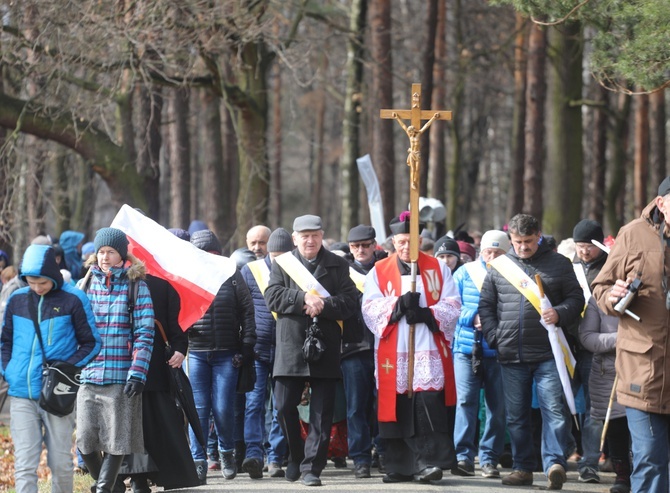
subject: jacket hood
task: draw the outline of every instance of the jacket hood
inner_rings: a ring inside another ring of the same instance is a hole
[[[641,214],[641,218],[645,220],[650,225],[656,229],[658,229],[663,221],[665,220],[664,215],[660,211],[656,205],[654,199],[644,208]]]
[[[129,253],[125,262],[122,268],[126,270],[126,276],[131,280],[145,279],[146,275],[146,268],[143,262],[133,255]],[[84,267],[89,268],[94,267],[99,269],[97,262],[97,258],[96,254],[91,254],[85,262]]]
[[[50,279],[54,284],[54,289],[61,289],[64,281],[58,265],[55,258],[54,250],[52,247],[44,245],[30,245],[25,251],[21,265],[20,274],[21,280],[26,281],[26,276],[42,277]]]

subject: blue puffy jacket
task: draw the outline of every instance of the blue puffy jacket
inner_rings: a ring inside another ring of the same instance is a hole
[[[475,332],[474,323],[474,319],[478,312],[478,306],[480,297],[480,293],[466,268],[463,266],[456,270],[453,275],[453,279],[457,286],[461,297],[461,312],[455,330],[453,348],[453,353],[460,353],[471,355]],[[484,357],[496,357],[496,351],[490,348],[485,340],[482,336],[482,346],[484,350]],[[474,262],[482,262],[485,268],[485,264],[479,256]]]
[[[256,328],[256,335],[255,352],[259,360],[272,364],[274,362],[276,322],[268,307],[251,270],[247,264],[242,267],[241,273],[249,289],[253,300]],[[271,267],[271,263],[269,255],[263,260],[269,270]]]
[[[42,245],[32,245],[26,250],[21,267],[21,277],[31,276],[49,278],[53,283],[53,288],[41,297],[27,286],[14,292],[8,301],[0,343],[2,358],[2,373],[9,385],[8,395],[35,400],[39,398],[42,381],[42,351],[29,308],[31,303],[35,306],[47,361],[63,361],[82,368],[97,355],[101,347],[101,340],[95,325],[95,319],[87,295],[75,288],[64,284],[51,247]]]

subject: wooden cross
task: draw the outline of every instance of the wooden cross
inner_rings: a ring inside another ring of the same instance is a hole
[[[386,362],[382,365],[381,365],[385,370],[387,375],[390,372],[388,371],[394,368],[394,365],[391,365],[390,362],[389,358],[386,358]]]
[[[421,168],[420,136],[436,120],[452,120],[452,112],[439,110],[421,110],[421,83],[412,83],[411,108],[407,110],[397,109],[380,109],[380,115],[381,119],[395,119],[401,126],[410,140],[410,145],[408,149],[407,164],[410,168],[410,258],[412,262],[417,262],[419,247],[418,243],[419,231],[419,201],[420,189],[419,184]],[[410,119],[410,127],[406,126],[403,120]],[[422,120],[429,120],[421,127]]]
[[[408,136],[410,143],[406,164],[410,167],[410,241],[411,279],[411,291],[416,293],[416,285],[417,263],[419,256],[419,202],[420,188],[419,184],[421,168],[420,137],[428,129],[435,120],[452,120],[452,111],[430,110],[421,110],[421,84],[412,84],[411,105],[410,110],[380,109],[380,118],[385,119],[395,119],[400,125]],[[408,397],[411,398],[413,394],[413,381],[415,341],[415,328],[413,324],[409,328],[408,350]],[[409,128],[402,120],[410,120]],[[421,125],[422,120],[428,120],[422,127]]]

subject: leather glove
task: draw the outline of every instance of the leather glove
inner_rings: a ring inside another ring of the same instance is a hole
[[[139,395],[143,392],[144,387],[144,383],[133,377],[131,377],[126,384],[124,390],[125,395],[129,398]]]
[[[420,293],[406,292],[398,298],[392,312],[390,319],[390,323],[395,323],[399,321],[406,313],[410,309],[419,307],[419,303]]]
[[[406,313],[406,317],[407,323],[411,324],[424,323],[428,328],[432,332],[437,332],[439,328],[430,309],[426,307],[419,307],[415,309],[411,309]]]
[[[255,359],[254,346],[246,344],[242,346],[242,364],[245,365],[253,364],[253,363]]]

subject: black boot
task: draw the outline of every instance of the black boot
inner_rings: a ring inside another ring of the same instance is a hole
[[[113,489],[123,462],[124,455],[114,455],[106,454],[103,459],[102,465],[99,476],[96,483],[96,493],[113,493]]]
[[[610,493],[630,493],[631,489],[630,477],[631,473],[630,464],[629,460],[612,459],[612,463],[616,476],[614,485],[609,489]]]
[[[84,454],[80,452],[82,458],[87,468],[93,479],[97,480],[99,476],[102,465],[103,460],[101,452],[95,452],[88,454]]]

